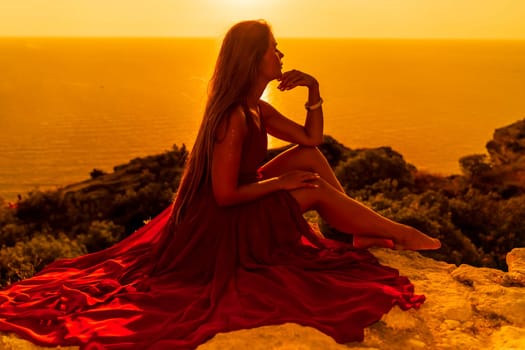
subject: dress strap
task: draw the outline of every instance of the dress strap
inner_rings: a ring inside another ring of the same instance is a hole
[[[241,103],[241,106],[246,117],[251,116],[252,114],[248,107],[244,102],[242,105]]]

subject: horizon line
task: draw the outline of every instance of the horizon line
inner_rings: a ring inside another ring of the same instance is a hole
[[[296,40],[300,39],[331,40],[342,40],[346,39],[353,40],[435,40],[437,41],[441,40],[476,41],[525,41],[525,38],[500,37],[361,37],[328,36],[280,36],[279,39],[292,39]],[[223,37],[207,36],[134,36],[130,35],[124,36],[99,36],[77,35],[0,35],[0,39],[85,39],[211,39],[218,40]]]

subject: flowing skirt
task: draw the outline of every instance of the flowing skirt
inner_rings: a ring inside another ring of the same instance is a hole
[[[350,245],[319,237],[304,219],[297,203],[287,191],[280,191],[238,206],[219,207],[206,192],[189,210],[190,216],[174,229],[169,223],[170,207],[146,225],[119,243],[105,250],[76,258],[56,261],[31,278],[13,284],[0,292],[0,331],[13,332],[35,343],[48,346],[101,344],[108,349],[193,349],[217,333],[289,322],[313,327],[331,336],[339,343],[362,340],[364,328],[377,321],[396,304],[403,309],[418,307],[424,302],[424,296],[414,294],[413,285],[395,269],[380,265],[375,257],[366,250],[354,249]]]

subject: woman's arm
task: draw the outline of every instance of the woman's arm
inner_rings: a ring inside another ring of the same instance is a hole
[[[232,205],[256,199],[275,191],[280,190],[290,190],[303,187],[317,187],[309,181],[319,178],[319,175],[311,172],[303,171],[293,171],[280,176],[253,183],[238,185],[238,179],[243,143],[247,133],[246,117],[240,107],[233,111],[228,121],[224,121],[219,128],[220,139],[215,142],[212,164],[212,183],[214,198],[220,206]]]
[[[321,106],[311,110],[307,110],[305,124],[303,126],[287,118],[279,112],[271,105],[261,100],[261,112],[267,130],[269,134],[283,140],[294,143],[307,146],[315,146],[321,144],[323,140],[323,111]],[[283,91],[292,89],[298,86],[306,86],[308,89],[308,98],[307,105],[312,106],[322,101],[321,100],[319,89],[319,85],[316,79],[305,73],[295,70],[283,73],[278,88]]]

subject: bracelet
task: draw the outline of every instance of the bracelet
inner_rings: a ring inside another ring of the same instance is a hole
[[[305,103],[305,106],[306,110],[311,111],[317,109],[321,107],[324,101],[321,97],[320,99],[316,104],[310,105],[307,103],[309,102]]]

